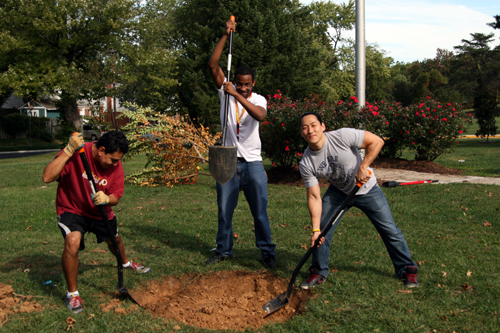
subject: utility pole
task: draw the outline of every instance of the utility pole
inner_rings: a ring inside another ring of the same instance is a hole
[[[358,98],[358,102],[359,108],[365,107],[366,99],[365,91],[366,89],[366,68],[365,37],[365,0],[356,0],[355,7],[355,12],[356,36],[355,40],[356,46],[355,69],[356,93],[356,97]]]

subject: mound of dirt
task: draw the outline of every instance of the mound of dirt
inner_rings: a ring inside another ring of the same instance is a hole
[[[305,301],[311,296],[310,292],[301,291],[293,293],[287,306],[266,317],[262,307],[266,302],[276,297],[287,290],[289,279],[282,279],[273,275],[266,271],[251,272],[241,271],[222,271],[204,275],[198,274],[185,275],[179,278],[166,276],[162,281],[150,281],[146,286],[130,291],[135,301],[148,311],[156,315],[177,321],[193,327],[222,330],[227,329],[237,330],[256,329],[270,322],[282,322],[303,311]]]
[[[12,286],[5,284],[0,283],[0,327],[8,321],[8,315],[12,313],[26,313],[36,311],[40,311],[44,308],[41,305],[35,302],[31,302],[29,296],[25,296],[15,295]]]

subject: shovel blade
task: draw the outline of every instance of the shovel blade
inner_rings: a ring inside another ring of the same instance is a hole
[[[223,184],[227,183],[235,174],[237,170],[237,146],[209,146],[209,166],[210,172],[214,178],[218,183]]]
[[[287,293],[286,291],[281,294],[275,298],[268,302],[264,304],[262,308],[267,313],[266,317],[267,316],[278,310],[283,307],[287,304],[289,303],[289,298],[287,297]]]

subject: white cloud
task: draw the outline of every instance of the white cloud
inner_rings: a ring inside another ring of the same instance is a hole
[[[468,8],[462,5],[457,5],[433,3],[426,1],[414,1],[410,4],[403,4],[399,1],[375,1],[365,2],[365,26],[366,41],[370,43],[377,43],[383,49],[387,51],[389,55],[397,60],[406,62],[428,58],[434,58],[437,48],[452,50],[454,46],[462,44],[461,39],[470,39],[470,33],[480,32],[485,34],[495,32],[487,23],[493,21],[493,17]]]
[[[412,61],[435,57],[437,48],[446,49],[452,51],[454,46],[462,44],[462,39],[470,39],[470,33],[480,32],[486,34],[495,33],[495,45],[499,44],[500,31],[493,29],[485,24],[494,21],[493,15],[500,14],[500,1],[476,0],[473,4],[468,1],[456,0],[448,0],[448,2],[441,2],[422,0],[411,1],[403,0],[365,0],[365,36],[368,43],[375,43],[397,61],[411,62]],[[355,36],[354,29],[346,35],[354,40]],[[309,4],[311,0],[300,0],[304,4]],[[339,0],[335,3],[347,2]],[[492,10],[491,14],[484,13]],[[466,6],[460,3],[468,3]]]

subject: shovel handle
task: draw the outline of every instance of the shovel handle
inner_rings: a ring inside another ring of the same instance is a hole
[[[114,233],[108,220],[106,212],[104,206],[100,205],[99,208],[100,214],[109,234],[110,240],[114,249],[117,260],[118,280],[118,290],[120,291],[127,290],[124,288],[123,275],[123,264],[121,255]],[[85,154],[83,146],[79,151],[79,154],[92,190],[92,193],[96,193],[97,189],[92,173]]]
[[[227,121],[228,123],[229,101],[229,94],[225,93],[225,104],[224,119],[222,135],[222,146],[226,145]],[[226,76],[227,81],[230,81],[231,71],[232,54],[233,36],[233,31],[231,28],[229,36],[229,50],[228,54],[227,73],[227,78]],[[231,15],[230,20],[235,21],[235,17]]]

